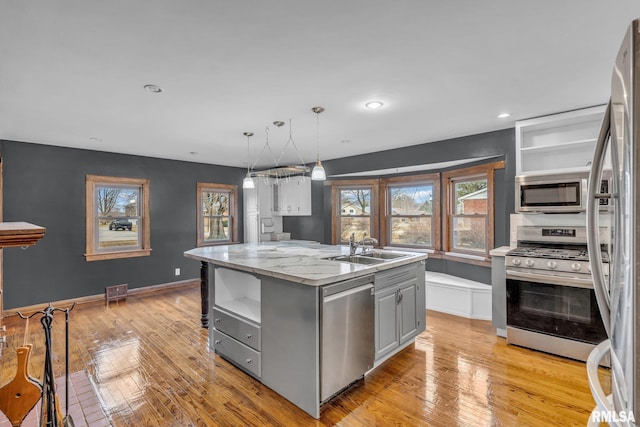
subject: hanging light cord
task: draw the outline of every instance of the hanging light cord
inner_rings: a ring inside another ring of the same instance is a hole
[[[253,136],[253,133],[251,132],[245,132],[244,134],[247,138],[247,173],[249,176],[250,172],[250,143],[249,141],[251,136]]]
[[[290,143],[291,143],[294,148],[296,153],[298,156],[301,165],[304,166],[305,164],[300,153],[296,144],[292,137],[292,123],[291,125],[292,120],[290,118],[289,121],[289,138],[287,142],[281,152],[277,162],[276,161],[276,165],[279,164],[279,163],[287,148]]]
[[[319,122],[319,116],[320,112],[316,112],[316,116],[317,132],[317,159],[315,160],[319,161],[319,149],[320,145]]]
[[[268,136],[269,134],[269,128],[268,125],[265,129],[266,136],[266,140],[265,145],[262,149],[259,155],[251,167],[251,169],[254,169],[257,163],[266,149],[268,149],[269,152],[274,163],[277,168],[278,164],[278,161],[276,160],[270,145]]]

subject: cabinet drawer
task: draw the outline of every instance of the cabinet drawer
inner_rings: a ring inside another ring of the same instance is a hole
[[[408,282],[417,279],[418,267],[414,264],[409,265],[378,273],[375,276],[375,289],[377,290],[403,282]]]
[[[261,375],[261,354],[257,351],[216,330],[213,331],[214,341],[214,350],[239,367],[259,378]]]
[[[260,327],[245,320],[228,313],[215,308],[213,310],[213,324],[215,329],[222,332],[251,347],[256,350],[261,351],[261,334]]]

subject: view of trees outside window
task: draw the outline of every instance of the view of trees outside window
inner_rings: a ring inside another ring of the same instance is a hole
[[[203,229],[205,242],[227,240],[231,240],[229,232],[231,224],[230,207],[230,192],[220,192],[202,191],[202,212],[204,223]]]
[[[95,193],[96,198],[95,203],[97,211],[95,217],[96,230],[95,249],[132,248],[141,248],[139,227],[140,219],[140,202],[142,187],[138,186],[107,186],[97,185]]]
[[[454,182],[454,194],[455,212],[453,216],[452,236],[453,248],[457,250],[486,252],[486,235],[488,215],[487,194],[487,178]]]
[[[352,189],[340,189],[340,237],[341,243],[348,242],[351,234],[355,233],[356,240],[361,240],[365,233],[371,237],[371,189],[367,188],[354,188]]]
[[[389,207],[390,229],[389,243],[396,245],[425,246],[433,247],[432,236],[433,191],[433,184],[424,184],[422,185],[400,186],[388,186],[390,205]]]

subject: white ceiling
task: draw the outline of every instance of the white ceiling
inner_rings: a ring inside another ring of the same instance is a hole
[[[293,121],[293,139],[306,163],[316,159],[316,115],[309,109],[320,104],[327,109],[320,116],[320,158],[325,160],[512,127],[516,120],[605,103],[615,54],[630,21],[640,16],[640,3],[636,0],[540,0],[536,1],[478,0],[326,0],[313,2],[301,0],[112,0],[7,0],[0,2],[0,139],[22,141],[234,166],[247,167],[245,131],[252,131],[251,163],[255,162],[265,142],[265,127],[270,126],[270,142],[277,158],[289,137],[287,126],[279,129],[271,124],[274,120]],[[299,163],[295,150],[287,149],[279,163]],[[368,111],[362,104],[375,99],[385,103],[382,110]],[[157,95],[143,89],[144,84],[158,84],[164,91]],[[273,166],[270,156],[262,154],[257,167]],[[511,112],[509,119],[497,119],[498,113]],[[418,165],[429,159],[415,159]]]

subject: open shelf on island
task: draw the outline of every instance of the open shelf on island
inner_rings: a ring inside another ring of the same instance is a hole
[[[261,286],[260,280],[250,274],[225,268],[215,268],[214,284],[215,288],[215,305],[259,324],[261,320],[260,298]]]

